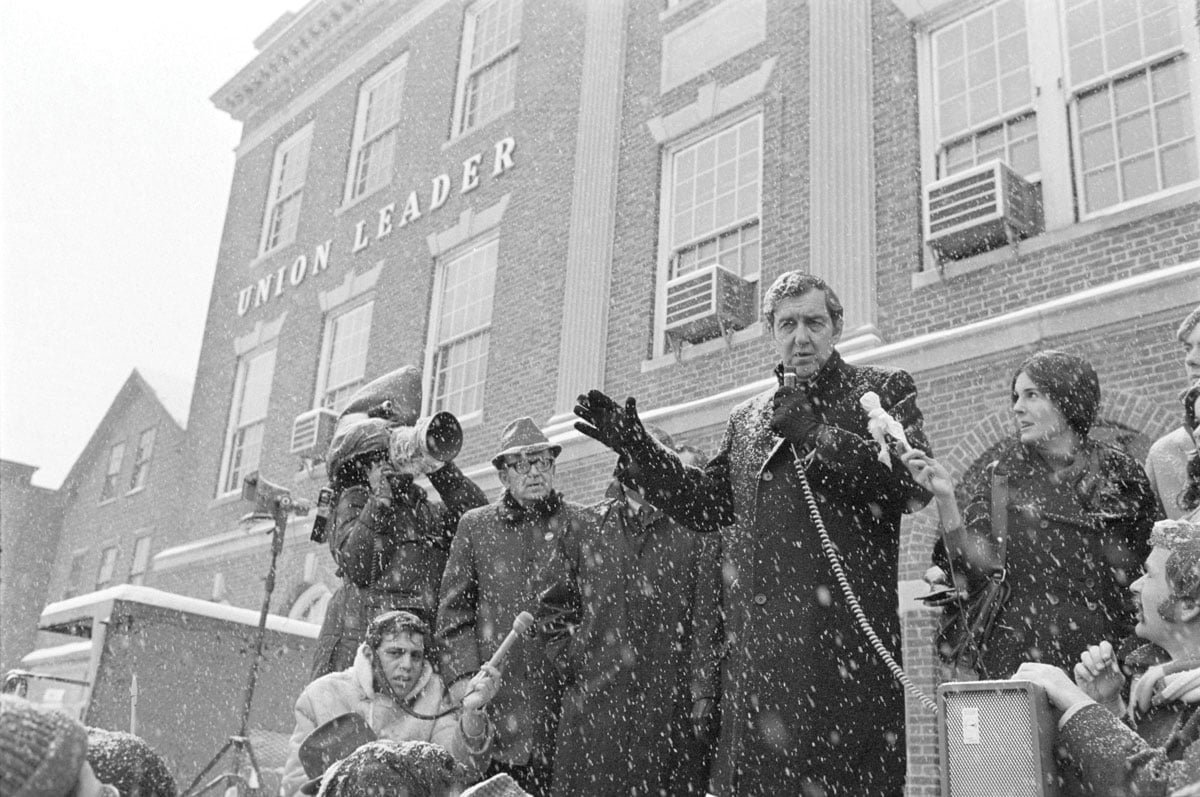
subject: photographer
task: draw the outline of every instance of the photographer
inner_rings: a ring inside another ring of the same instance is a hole
[[[411,446],[420,405],[420,373],[408,366],[365,386],[346,408],[327,457],[333,507],[328,543],[344,584],[323,625],[313,665],[313,678],[350,667],[369,619],[387,610],[404,609],[432,624],[436,611],[439,585],[458,519],[466,510],[486,504],[485,495],[451,462],[443,462]],[[432,503],[413,478],[425,474],[445,503]]]

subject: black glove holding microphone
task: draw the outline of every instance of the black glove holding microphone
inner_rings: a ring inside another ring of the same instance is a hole
[[[794,445],[807,448],[811,446],[821,422],[817,414],[813,403],[802,386],[794,384],[795,375],[785,373],[784,384],[779,387],[772,398],[773,413],[770,427],[772,432]]]

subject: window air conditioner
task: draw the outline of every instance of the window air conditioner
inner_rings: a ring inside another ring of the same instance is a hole
[[[745,280],[719,265],[713,265],[675,278],[667,283],[665,330],[672,346],[677,352],[684,341],[697,343],[744,329],[754,322],[756,315],[755,301],[756,295],[755,284]]]
[[[290,453],[311,460],[322,460],[332,439],[338,416],[334,411],[324,408],[318,408],[300,414],[294,419],[291,440]]]
[[[991,161],[926,185],[924,227],[925,241],[935,252],[939,259],[964,257],[1010,244],[1040,231],[1042,223],[1040,192],[1037,186],[1027,182],[1001,161]]]

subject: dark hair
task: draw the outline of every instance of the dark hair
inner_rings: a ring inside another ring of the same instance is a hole
[[[1098,377],[1093,367],[1084,359],[1070,353],[1049,349],[1035,353],[1022,362],[1014,374],[1010,386],[1011,400],[1015,404],[1017,397],[1015,383],[1022,373],[1027,375],[1061,412],[1070,428],[1082,437],[1086,437],[1094,423],[1100,402],[1100,387]]]
[[[833,289],[822,279],[814,275],[798,271],[790,271],[782,274],[773,282],[764,295],[762,302],[762,312],[768,327],[773,329],[774,313],[779,303],[784,299],[803,295],[813,290],[823,291],[827,311],[835,329],[841,329],[844,311],[842,304]]]
[[[1179,507],[1190,510],[1200,507],[1200,449],[1190,454],[1186,464],[1186,474],[1185,485],[1178,498]]]
[[[368,625],[365,640],[372,649],[378,649],[384,637],[390,634],[397,634],[405,633],[422,635],[426,650],[432,641],[432,635],[429,625],[416,615],[410,612],[402,610],[392,610],[380,614],[373,618]]]

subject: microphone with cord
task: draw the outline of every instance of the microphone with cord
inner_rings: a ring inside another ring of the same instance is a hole
[[[484,673],[489,667],[499,670],[510,649],[534,624],[534,617],[529,611],[522,611],[514,620],[511,630],[486,664],[479,671]],[[463,698],[463,708],[469,710],[477,710],[483,705],[483,699],[476,692],[472,691]]]

